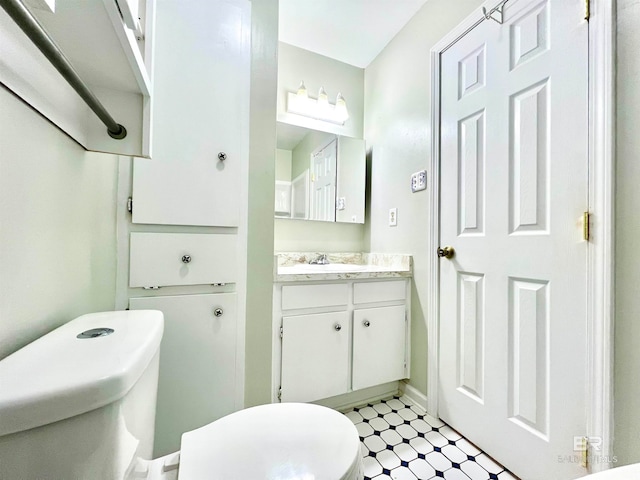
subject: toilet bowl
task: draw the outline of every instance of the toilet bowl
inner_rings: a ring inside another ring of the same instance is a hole
[[[329,408],[308,404],[289,403],[265,405],[242,410],[182,435],[180,451],[155,460],[151,459],[158,374],[160,341],[163,333],[163,314],[157,311],[128,311],[91,314],[73,320],[28,345],[0,362],[0,478],[83,478],[97,480],[163,479],[194,480],[206,479],[235,480],[269,479],[274,480],[360,480],[364,478],[358,433],[354,425],[343,415]]]

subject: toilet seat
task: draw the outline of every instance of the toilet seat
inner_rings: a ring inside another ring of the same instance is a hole
[[[223,480],[363,480],[363,472],[359,437],[354,425],[346,416],[328,408],[310,404],[286,403],[259,406],[239,411],[198,429],[183,434],[182,439],[178,480],[218,479]]]

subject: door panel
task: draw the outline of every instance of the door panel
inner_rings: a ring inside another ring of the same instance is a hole
[[[307,402],[326,398],[347,392],[349,376],[349,324],[348,313],[338,312],[283,317],[282,364],[281,385],[283,402]]]
[[[456,248],[454,258],[440,260],[440,377],[439,416],[523,479],[576,478],[587,473],[578,463],[558,461],[573,456],[573,437],[586,435],[585,397],[586,245],[582,238],[581,213],[587,208],[588,151],[587,28],[579,3],[562,0],[510,0],[504,6],[504,24],[484,20],[441,55],[441,214],[440,243]]]
[[[405,305],[399,306],[382,307],[354,310],[353,322],[353,391],[363,388],[405,378],[406,338]]]
[[[248,155],[249,89],[250,53],[248,40],[250,32],[250,2],[216,0],[195,2],[177,2],[173,0],[158,0],[156,8],[156,41],[153,66],[154,71],[152,160],[135,158],[133,172],[133,206],[132,219],[133,223],[210,226],[238,226],[240,190],[240,173]],[[226,154],[224,162],[217,156],[222,152]]]
[[[234,411],[236,370],[235,371],[237,318],[235,293],[190,295],[138,298],[130,298],[130,308],[134,310],[147,309],[163,311],[165,322],[164,332],[160,353],[160,364],[154,450],[154,458],[179,450],[182,433],[201,427]],[[222,308],[222,315],[217,317],[214,313],[215,308]]]

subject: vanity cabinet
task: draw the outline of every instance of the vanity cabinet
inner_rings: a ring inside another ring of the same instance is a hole
[[[134,159],[132,223],[150,224],[237,227],[239,223],[240,205],[243,200],[241,176],[245,174],[248,156],[250,71],[250,1],[212,1],[182,2],[171,0],[157,0],[154,70],[154,98],[152,151],[154,160]]]
[[[179,448],[182,433],[205,425],[235,410],[236,373],[233,367],[236,363],[237,320],[236,315],[237,293],[185,295],[138,298],[130,298],[130,306],[132,310],[150,309],[163,311],[164,317],[164,332],[161,345],[154,456],[166,455]]]
[[[408,319],[409,303],[409,278],[388,280],[357,280],[316,282],[278,283],[274,285],[274,357],[273,371],[274,396],[284,402],[292,401],[311,402],[399,380],[409,377],[408,351],[409,339]]]

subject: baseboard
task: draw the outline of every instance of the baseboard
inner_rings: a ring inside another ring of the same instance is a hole
[[[324,406],[343,412],[367,403],[372,403],[396,395],[400,392],[400,386],[401,382],[396,381],[376,386],[321,400],[312,403],[318,404]]]
[[[400,391],[407,397],[411,400],[418,406],[422,408],[426,413],[427,409],[427,396],[414,387],[404,382],[400,382]]]

